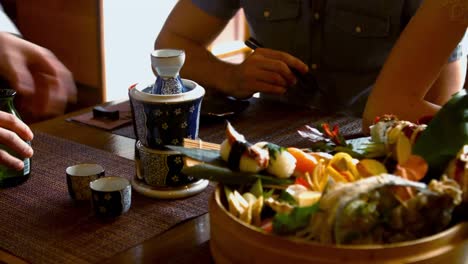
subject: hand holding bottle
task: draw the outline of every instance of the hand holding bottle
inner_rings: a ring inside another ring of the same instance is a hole
[[[24,169],[24,161],[14,156],[3,147],[4,146],[14,152],[20,157],[25,158],[30,158],[33,154],[33,148],[25,141],[31,141],[33,138],[33,134],[29,127],[15,115],[1,111],[0,112],[0,164],[18,171]]]
[[[33,134],[29,127],[22,121],[13,103],[16,91],[12,89],[0,89],[0,187],[11,187],[22,183],[29,179],[30,173],[30,164],[33,153],[30,143],[33,138]]]

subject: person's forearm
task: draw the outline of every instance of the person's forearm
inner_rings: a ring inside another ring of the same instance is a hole
[[[448,12],[440,7],[436,0],[431,0],[425,2],[400,37],[388,58],[376,82],[374,89],[369,97],[363,117],[363,127],[367,128],[375,117],[384,114],[394,114],[405,120],[415,121],[424,116],[433,115],[440,109],[440,105],[427,101],[426,96],[440,74],[449,57],[450,53],[461,39],[465,31],[466,26],[451,21]]]

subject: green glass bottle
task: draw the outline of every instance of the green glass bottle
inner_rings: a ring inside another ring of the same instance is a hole
[[[0,165],[0,188],[10,187],[18,185],[24,182],[29,179],[30,173],[30,158],[24,158],[24,166],[23,170],[18,171],[7,167],[3,165]],[[0,110],[14,115],[20,119],[22,119],[14,106],[14,99],[16,91],[12,89],[0,89]],[[0,148],[6,151],[12,155],[16,157],[20,158],[19,155],[4,145],[0,144]],[[29,144],[31,142],[26,142]]]

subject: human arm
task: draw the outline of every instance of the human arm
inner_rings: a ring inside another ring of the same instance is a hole
[[[72,75],[68,69],[55,57],[53,53],[46,49],[6,32],[0,32],[0,75],[9,82],[12,87],[17,91],[18,95],[17,107],[22,114],[29,118],[37,119],[63,114],[68,101],[74,101],[76,98],[76,89]]]
[[[0,112],[0,144],[5,146],[17,153],[21,157],[27,158],[33,156],[33,150],[31,146],[24,141],[31,141],[33,138],[33,134],[29,127],[23,122],[18,118],[11,114],[1,111]],[[0,164],[10,167],[14,169],[19,170],[23,169],[24,165],[23,161],[13,156],[6,151],[0,148]]]
[[[462,38],[467,25],[451,18],[451,9],[443,5],[444,1],[434,0],[426,0],[422,5],[405,29],[396,43],[376,81],[375,85],[369,97],[363,116],[363,128],[367,129],[376,116],[384,114],[394,114],[405,120],[415,121],[424,116],[434,115],[451,95],[462,88],[466,67],[466,58],[447,64],[448,58],[451,52]]]
[[[186,50],[186,60],[181,72],[182,77],[195,80],[205,87],[213,88],[223,93],[240,98],[248,97],[257,92],[281,94],[290,86],[296,82],[295,78],[289,67],[293,67],[303,73],[307,71],[307,65],[291,55],[284,52],[264,48],[260,48],[253,52],[242,64],[233,64],[221,61],[210,53],[207,49],[209,45],[223,29],[229,20],[213,16],[201,10],[189,0],[181,0],[176,5],[167,20],[156,41],[155,48],[177,48]]]

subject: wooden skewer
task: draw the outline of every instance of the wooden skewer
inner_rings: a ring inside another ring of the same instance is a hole
[[[220,145],[215,143],[207,142],[204,141],[200,139],[189,139],[185,138],[184,141],[184,147],[191,148],[205,149],[218,150],[220,149]]]
[[[215,143],[207,142],[204,141],[200,139],[191,139],[185,138],[184,141],[184,147],[189,148],[205,149],[210,150],[218,150],[220,149],[220,145]],[[190,167],[198,164],[202,162],[192,159],[188,157],[184,157],[185,166],[186,166]]]

